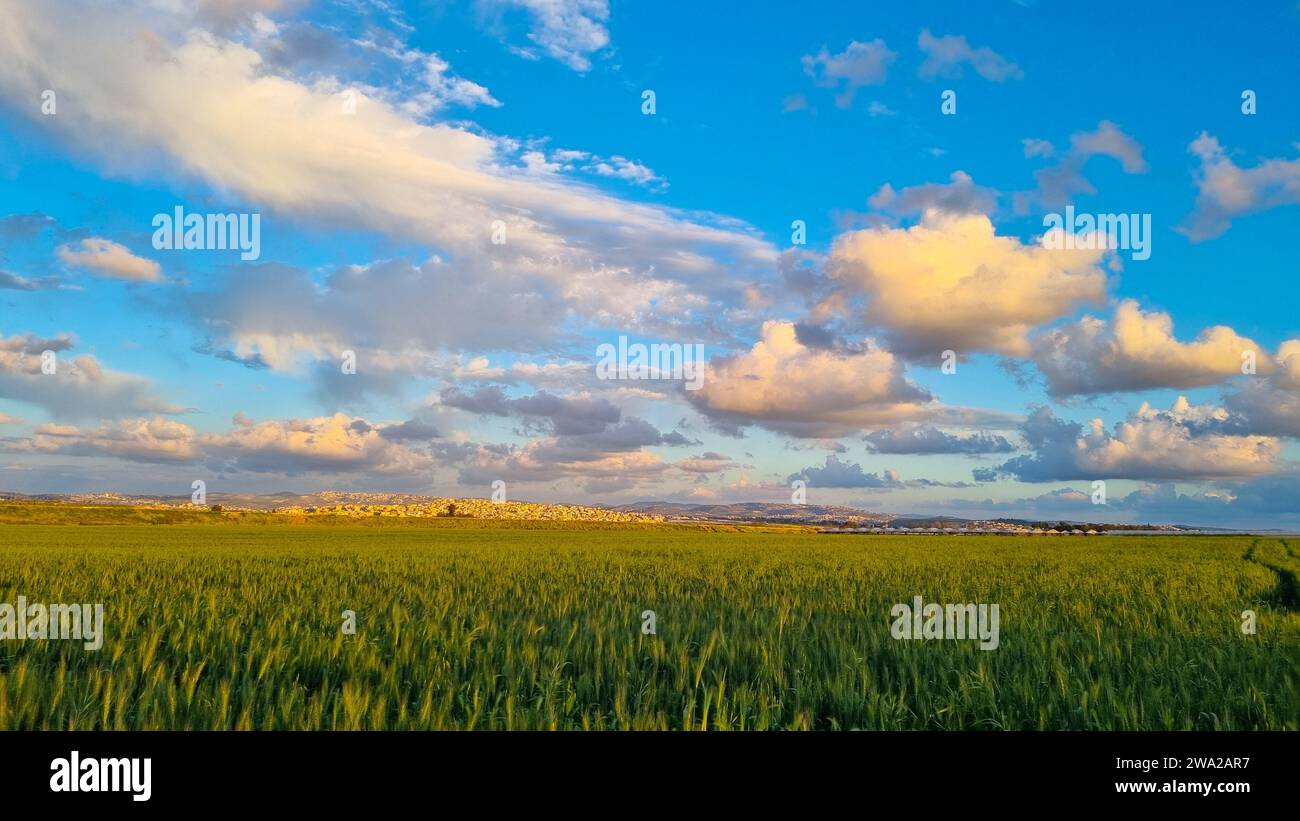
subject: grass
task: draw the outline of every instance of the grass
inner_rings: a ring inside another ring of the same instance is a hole
[[[1296,729],[1300,718],[1300,618],[1294,598],[1297,543],[1247,537],[830,537],[781,528],[704,532],[695,527],[529,528],[466,521],[400,526],[249,523],[233,526],[202,524],[84,526],[0,523],[0,602],[103,602],[107,639],[96,653],[73,641],[0,640],[0,729]],[[917,595],[929,602],[981,602],[1001,605],[1001,647],[983,652],[971,641],[897,641],[890,636],[890,607]],[[1241,634],[1244,609],[1258,612],[1258,635]],[[640,613],[655,610],[657,635],[642,634]],[[357,613],[356,635],[340,632],[345,608]]]

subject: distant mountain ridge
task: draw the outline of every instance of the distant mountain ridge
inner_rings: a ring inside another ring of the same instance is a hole
[[[975,529],[1014,532],[1028,532],[1036,529],[1115,531],[1215,531],[1217,528],[1194,528],[1169,524],[1098,523],[1057,519],[1037,520],[1008,518],[972,519],[946,515],[906,514],[890,514],[866,511],[855,507],[760,502],[717,504],[701,504],[648,501],[622,505],[616,510],[659,515],[667,521],[752,522],[820,525],[827,527],[881,527],[913,530]]]
[[[738,522],[781,522],[811,524],[851,521],[872,522],[886,522],[896,517],[887,514],[875,513],[852,507],[802,504],[753,502],[720,504],[700,504],[650,501],[617,506],[615,510],[660,515],[666,519]]]
[[[1225,529],[1167,524],[1100,523],[1055,519],[1042,520],[1010,518],[972,519],[943,515],[878,513],[848,506],[762,502],[702,503],[644,501],[616,506],[574,503],[534,503],[516,499],[506,503],[512,510],[494,509],[490,500],[479,498],[452,498],[418,494],[331,490],[302,494],[290,492],[255,494],[208,492],[207,506],[219,505],[226,509],[289,512],[323,512],[342,508],[381,509],[373,515],[436,515],[452,501],[460,506],[459,515],[493,518],[569,518],[563,508],[582,518],[598,517],[598,511],[638,518],[685,522],[796,524],[830,527],[888,527],[914,530],[975,528],[1014,531],[1045,529],[1114,531],[1239,532]],[[59,501],[80,504],[193,507],[191,497],[105,492],[73,494],[26,494],[0,490],[0,499]]]

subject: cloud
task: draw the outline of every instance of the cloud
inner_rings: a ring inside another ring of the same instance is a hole
[[[1225,408],[1243,418],[1246,429],[1256,434],[1300,438],[1300,339],[1292,339],[1281,344],[1274,358],[1271,373],[1266,377],[1258,376],[1245,380],[1237,391],[1224,395]]]
[[[1232,505],[1236,511],[1267,515],[1282,515],[1293,521],[1300,520],[1300,513],[1296,508],[1296,499],[1300,497],[1300,473],[1293,471],[1275,476],[1264,476],[1228,486],[1232,494]]]
[[[198,0],[196,12],[197,19],[219,29],[250,24],[256,16],[274,13],[281,10],[300,6],[306,0]]]
[[[368,483],[400,481],[423,475],[434,478],[438,468],[456,468],[462,485],[488,485],[494,480],[542,482],[558,479],[646,481],[663,476],[672,466],[641,447],[661,437],[645,420],[631,419],[597,433],[541,439],[523,446],[443,439],[430,424],[417,420],[395,423],[373,423],[355,415],[335,414],[329,416],[253,421],[238,414],[228,432],[203,434],[185,424],[161,418],[131,419],[92,428],[63,425],[39,425],[30,440],[4,440],[2,450],[8,453],[111,457],[131,462],[193,464],[214,475],[244,472],[295,477],[308,475],[364,477]],[[685,465],[682,470],[706,468],[703,456],[698,463]]]
[[[1274,382],[1249,382],[1236,391],[1224,396],[1224,405],[1227,410],[1242,417],[1244,428],[1261,435],[1300,438],[1300,393],[1278,389]]]
[[[608,0],[479,0],[479,7],[493,12],[516,7],[527,11],[530,24],[528,38],[549,56],[558,60],[576,71],[587,71],[591,68],[590,55],[606,47],[611,42],[606,25],[610,15]]]
[[[928,425],[916,426],[904,426],[871,432],[863,437],[872,452],[892,454],[979,454],[1012,452],[1017,448],[1004,436],[982,432],[968,435],[954,435]]]
[[[583,172],[602,177],[618,179],[656,191],[666,191],[669,183],[644,164],[619,155],[605,157],[585,151],[569,149],[557,149],[550,151],[549,156],[541,149],[527,150],[520,157],[529,173],[536,175],[552,175],[562,172]]]
[[[566,442],[544,439],[520,446],[473,443],[453,444],[435,451],[439,463],[457,468],[459,484],[488,486],[494,481],[534,483],[566,479],[590,481],[606,481],[613,479],[644,481],[660,477],[671,467],[657,455],[640,449],[604,451],[592,447],[584,448],[576,438]]]
[[[377,428],[380,436],[391,441],[401,442],[418,441],[426,441],[439,438],[440,434],[437,428],[431,424],[417,419],[412,419],[399,423],[381,426]]]
[[[200,441],[207,457],[220,463],[225,470],[282,473],[290,476],[311,472],[345,472],[358,471],[376,474],[412,474],[430,471],[433,463],[428,455],[405,447],[382,434],[382,429],[357,417],[335,414],[331,416],[301,419],[274,420],[239,426],[223,434],[201,435]]]
[[[193,352],[211,356],[218,359],[235,363],[251,370],[264,370],[270,368],[270,364],[264,359],[260,353],[256,353],[246,356],[241,356],[233,351],[219,348],[213,345],[211,339],[203,342],[195,343],[192,347]]]
[[[493,97],[486,87],[449,73],[450,65],[435,53],[425,56],[425,77],[428,87],[427,96],[424,100],[423,110],[437,110],[452,105],[471,108],[481,105],[492,107],[500,107],[501,103]]]
[[[1263,525],[1276,526],[1300,522],[1294,501],[1300,493],[1300,475],[1287,473],[1240,480],[1225,480],[1183,491],[1173,482],[1149,482],[1124,495],[1111,495],[1104,505],[1093,504],[1090,487],[1087,492],[1068,487],[1057,488],[1037,496],[1002,500],[953,500],[934,504],[936,508],[952,511],[955,515],[1029,518],[1051,521],[1170,523],[1228,528],[1256,529]]]
[[[562,297],[544,288],[548,273],[533,266],[519,266],[506,271],[485,271],[483,276],[506,288],[507,298],[493,288],[469,287],[479,269],[432,259],[420,265],[398,260],[343,267],[318,284],[306,271],[276,263],[240,266],[210,292],[191,292],[184,297],[190,314],[216,338],[205,346],[211,351],[226,351],[234,360],[283,372],[294,371],[315,360],[331,359],[336,363],[343,350],[353,350],[368,370],[386,365],[409,373],[427,362],[427,352],[443,348],[534,350],[547,344],[564,314]]]
[[[681,459],[673,465],[686,472],[701,474],[712,473],[741,468],[741,465],[725,455],[715,452],[707,452],[700,455]]]
[[[109,10],[70,2],[50,2],[37,11],[18,8],[6,20],[0,43],[8,58],[0,64],[0,91],[18,97],[39,83],[55,83],[78,104],[42,122],[115,173],[141,166],[163,166],[178,178],[204,180],[225,196],[256,203],[268,231],[278,218],[306,222],[313,226],[376,231],[400,242],[417,242],[438,249],[429,273],[455,271],[439,286],[449,299],[434,302],[457,330],[498,326],[500,339],[525,337],[531,345],[568,313],[593,321],[646,323],[675,312],[719,322],[747,283],[773,275],[777,252],[749,226],[712,215],[693,215],[621,199],[559,176],[533,173],[517,160],[518,141],[447,123],[428,124],[380,91],[318,74],[310,82],[281,75],[250,45],[197,30],[184,15],[168,16],[149,4],[124,4]],[[278,291],[277,308],[292,308],[303,292],[286,293],[265,282],[244,299],[259,300]],[[418,307],[400,296],[371,296],[369,303],[406,302],[399,312],[415,324]],[[347,314],[331,316],[327,334],[343,339],[353,335]],[[490,303],[516,315],[478,323]],[[356,90],[356,114],[346,113],[342,91]],[[72,43],[65,33],[73,27],[93,33]],[[321,321],[297,315],[299,325],[322,325]],[[232,338],[245,333],[239,326],[228,326]],[[492,243],[502,224],[504,243]],[[441,335],[425,327],[420,338]]]
[[[688,399],[717,424],[734,428],[752,423],[803,438],[841,435],[868,426],[920,418],[934,412],[932,395],[907,380],[900,364],[891,353],[869,344],[857,349],[831,350],[812,348],[800,342],[793,322],[768,321],[763,324],[761,338],[749,351],[733,357],[721,357],[710,360],[702,389],[686,393]]]
[[[1099,266],[1105,251],[1050,249],[1036,243],[1024,244],[1014,237],[996,235],[992,222],[984,215],[953,215],[930,209],[918,224],[904,230],[881,226],[842,234],[834,241],[826,273],[847,293],[860,293],[866,298],[865,321],[888,329],[890,348],[903,356],[929,358],[937,363],[941,352],[950,349],[962,355],[984,350],[1020,357],[1031,352],[1027,334],[1032,328],[1073,312],[1079,304],[1103,302],[1106,290],[1106,274]]]
[[[353,49],[363,49],[371,44],[367,41],[348,41],[340,32],[319,27],[306,20],[290,20],[275,23],[274,28],[265,32],[266,39],[259,44],[259,49],[269,63],[280,69],[288,69],[298,71],[325,71],[339,61],[349,59]]]
[[[591,165],[591,170],[600,176],[616,178],[642,186],[662,191],[667,189],[668,185],[666,181],[647,166],[617,155],[615,155],[606,160],[601,160]]]
[[[1284,342],[1280,345],[1274,359],[1280,368],[1274,373],[1274,380],[1281,387],[1288,390],[1300,391],[1300,339],[1292,339]]]
[[[570,464],[604,459],[611,454],[635,452],[645,447],[663,444],[663,437],[657,429],[647,421],[637,418],[628,418],[617,424],[610,425],[598,430],[564,433],[552,439],[534,443],[533,455],[544,461]]]
[[[62,280],[55,277],[46,277],[34,279],[23,277],[7,271],[0,270],[0,290],[37,291],[58,288]]]
[[[62,245],[57,250],[58,258],[68,265],[89,270],[94,273],[113,278],[145,282],[157,282],[163,280],[159,263],[135,255],[122,245],[103,238],[86,238],[76,245]]]
[[[66,334],[51,338],[38,337],[32,334],[17,334],[8,338],[0,337],[0,352],[11,356],[20,354],[29,355],[38,355],[45,351],[61,352],[72,349],[75,345],[74,339]],[[21,369],[39,371],[39,361],[28,361],[21,364]],[[8,362],[13,367],[15,361],[11,358]]]
[[[1242,374],[1243,352],[1254,352],[1259,373],[1267,373],[1273,368],[1269,353],[1249,339],[1241,336],[1228,326],[1214,326],[1203,330],[1193,342],[1180,342],[1173,335],[1173,319],[1168,313],[1142,311],[1136,300],[1124,300],[1116,308],[1111,323],[1088,315],[1077,322],[1041,334],[1033,339],[1031,356],[1047,380],[1048,393],[1054,396],[1106,393],[1157,388],[1188,388],[1211,385]]]
[[[389,85],[381,89],[359,84],[355,89],[387,101],[398,110],[417,118],[427,118],[453,107],[471,109],[481,106],[496,108],[502,105],[484,86],[457,75],[439,54],[408,45],[404,36],[415,31],[392,14],[395,31],[367,24],[363,37],[347,38],[334,28],[323,28],[305,20],[293,20],[280,24],[262,17],[251,35],[239,38],[240,32],[223,32],[236,39],[242,39],[254,48],[269,71],[308,78],[324,76],[341,71],[349,71],[361,76],[387,75]]]
[[[1045,140],[1034,138],[1023,138],[1022,142],[1024,149],[1024,154],[1026,158],[1040,157],[1052,157],[1055,153],[1055,147],[1049,142]]]
[[[23,452],[84,456],[107,456],[141,462],[188,462],[197,460],[201,453],[195,433],[188,425],[160,417],[149,419],[129,419],[96,428],[80,428],[69,425],[44,424],[36,427],[29,442],[16,450]]]
[[[920,214],[928,210],[935,210],[950,214],[989,214],[996,210],[999,192],[994,189],[977,185],[965,172],[959,170],[952,173],[949,183],[941,184],[932,183],[909,187],[897,191],[888,183],[884,184],[867,200],[872,208],[900,215]]]
[[[545,391],[519,398],[508,398],[500,387],[488,386],[467,394],[454,387],[444,388],[440,396],[441,403],[445,406],[481,415],[508,416],[546,420],[554,434],[561,435],[591,434],[601,432],[620,421],[621,411],[607,400],[600,399],[560,397]]]
[[[1293,502],[1300,492],[1300,476],[1289,474],[1234,481],[1226,481],[1189,491],[1180,491],[1174,482],[1151,482],[1121,497],[1111,496],[1105,506],[1092,505],[1090,494],[1064,489],[1033,498],[993,504],[1010,509],[1038,510],[1054,518],[1095,521],[1163,522],[1224,528],[1258,528],[1264,523],[1274,526],[1300,521]]]
[[[918,70],[919,77],[930,79],[937,77],[961,77],[965,65],[970,65],[982,78],[995,82],[1002,82],[1008,79],[1022,79],[1023,73],[1018,66],[987,47],[972,48],[964,36],[949,35],[934,37],[927,28],[919,34],[918,47],[927,57]]]
[[[1079,194],[1096,194],[1096,188],[1084,177],[1083,172],[1089,160],[1097,156],[1105,156],[1119,161],[1124,172],[1130,174],[1146,173],[1148,166],[1143,156],[1143,147],[1111,121],[1102,120],[1094,131],[1071,134],[1069,147],[1057,163],[1035,171],[1037,191],[1020,195],[1020,210],[1027,210],[1032,200],[1047,208],[1057,208],[1073,202]],[[1042,140],[1025,140],[1026,156],[1052,156]]]
[[[18,239],[30,239],[47,230],[59,230],[58,222],[52,217],[37,210],[29,213],[19,214],[11,214],[0,218],[0,238],[13,240]]]
[[[684,434],[677,430],[673,430],[665,434],[663,434],[661,444],[665,446],[677,447],[698,446],[703,443],[700,440],[692,438]]]
[[[1233,162],[1216,138],[1203,131],[1189,146],[1189,150],[1200,162],[1194,176],[1198,192],[1194,210],[1179,230],[1194,242],[1212,239],[1226,232],[1235,218],[1281,206],[1300,204],[1300,159],[1262,159],[1255,167],[1245,168]]]
[[[311,473],[359,473],[374,476],[406,476],[426,473],[433,467],[430,454],[407,447],[403,442],[421,440],[411,422],[394,425],[374,425],[359,417],[338,414],[322,417],[273,420],[256,423],[237,414],[233,428],[224,433],[200,433],[184,423],[159,417],[127,419],[93,428],[51,424],[37,425],[31,440],[7,448],[8,452],[111,457],[133,462],[156,463],[202,463],[205,470],[220,473],[245,471],[296,476]],[[435,433],[429,429],[421,429],[419,433]]]
[[[787,479],[787,483],[803,477],[811,487],[836,488],[897,488],[903,486],[896,470],[888,470],[878,474],[865,472],[860,464],[840,460],[835,454],[827,454],[824,466],[806,468],[801,473],[791,474]]]
[[[1168,411],[1158,410],[1145,403],[1133,414],[1116,424],[1113,434],[1106,431],[1100,419],[1093,419],[1085,429],[1082,425],[1057,418],[1049,408],[1040,407],[1031,412],[1020,432],[1034,453],[1012,459],[995,468],[976,468],[974,474],[978,481],[992,481],[1003,476],[1029,482],[1081,479],[1197,480],[1211,478],[1246,477],[1276,472],[1280,468],[1281,442],[1271,437],[1238,433],[1232,416],[1224,409],[1208,405],[1191,405],[1181,396]]]
[[[868,473],[857,463],[841,460],[834,454],[827,454],[824,465],[809,467],[786,478],[787,483],[804,478],[810,488],[851,488],[877,490],[894,490],[906,488],[946,487],[951,488],[974,487],[971,483],[960,482],[950,483],[924,479],[902,480],[897,469],[889,469],[876,473]]]
[[[725,323],[725,309],[710,317],[703,309],[707,301],[682,289],[663,288],[629,275],[587,271],[556,283],[549,262],[502,267],[451,263],[436,258],[416,266],[402,259],[345,267],[319,280],[305,271],[275,263],[237,266],[209,292],[188,292],[180,297],[190,316],[209,336],[199,350],[253,368],[268,368],[281,373],[315,373],[321,402],[359,403],[366,391],[394,394],[416,376],[507,383],[525,382],[564,388],[597,383],[591,362],[515,363],[505,368],[491,368],[484,356],[473,357],[474,367],[446,364],[451,358],[438,351],[556,351],[556,336],[573,345],[574,338],[567,330],[566,297],[586,303],[607,325],[653,337],[710,341]],[[356,352],[358,374],[339,376],[338,359],[344,350]],[[683,326],[693,311],[699,311],[700,327]]]
[[[835,99],[836,105],[841,108],[850,108],[858,88],[869,85],[879,85],[885,81],[889,67],[897,57],[896,53],[890,50],[882,39],[877,38],[869,42],[851,41],[842,53],[832,54],[824,45],[816,55],[803,55],[802,62],[804,72],[823,88],[841,88]]]
[[[528,396],[509,398],[500,387],[489,386],[468,394],[450,386],[441,392],[441,405],[476,414],[520,418],[548,433],[551,437],[531,442],[521,448],[511,446],[508,450],[470,451],[476,458],[468,463],[462,458],[453,461],[468,466],[469,473],[461,476],[461,483],[476,483],[492,470],[498,471],[495,478],[511,477],[534,481],[579,474],[582,465],[610,466],[626,464],[642,471],[642,477],[661,472],[666,467],[659,457],[642,451],[645,447],[696,444],[675,432],[665,435],[644,419],[633,417],[623,418],[620,410],[606,400],[583,397],[560,397],[544,391]]]
[[[550,361],[542,362],[514,361],[508,366],[492,366],[488,356],[474,356],[467,359],[462,356],[440,373],[446,380],[460,382],[492,382],[512,385],[522,383],[538,386],[548,386],[571,389],[585,381],[591,384],[597,384],[594,366],[591,362],[571,361]]]
[[[108,370],[93,356],[65,356],[61,354],[75,345],[68,336],[48,340],[28,335],[6,337],[0,337],[0,397],[38,406],[56,420],[109,418],[142,414],[179,414],[185,410],[158,399],[151,381],[138,376]],[[42,353],[47,350],[54,352],[54,374],[42,371]]]

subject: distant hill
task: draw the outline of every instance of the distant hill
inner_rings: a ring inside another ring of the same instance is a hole
[[[139,496],[110,493],[29,496],[12,493],[0,493],[0,498],[15,501],[14,507],[23,507],[23,503],[55,502],[67,506],[87,505],[104,508],[129,508],[163,510],[169,512],[265,513],[297,518],[312,517],[436,519],[443,518],[530,521],[561,521],[615,523],[655,523],[663,520],[653,515],[596,506],[505,501],[498,503],[484,498],[453,498],[381,493],[347,493],[328,491],[314,494],[281,493],[265,495],[208,493],[204,505],[194,505],[190,496]]]
[[[767,503],[695,504],[651,501],[618,506],[615,510],[661,516],[668,521],[693,520],[697,521],[823,524],[852,522],[883,523],[893,519],[890,515],[870,512],[851,507],[784,503]]]
[[[517,500],[497,504],[482,498],[457,499],[416,494],[343,491],[323,491],[305,494],[286,492],[255,494],[208,492],[206,504],[232,510],[292,513],[296,515],[375,516],[414,518],[448,516],[448,504],[456,504],[455,516],[493,519],[571,521],[709,522],[724,524],[793,524],[838,528],[886,527],[895,529],[922,530],[974,529],[1019,532],[1035,530],[1149,532],[1242,532],[1218,528],[1165,524],[1095,523],[1084,521],[1018,519],[1014,518],[976,519],[918,513],[887,514],[846,506],[761,502],[718,504],[646,501],[616,506],[536,503]],[[0,491],[0,500],[69,502],[73,504],[197,509],[188,495],[171,496],[124,494],[109,492],[77,494],[28,494]],[[1261,530],[1252,532],[1272,534],[1283,531]]]
[[[846,506],[800,505],[789,503],[764,503],[700,504],[648,501],[619,506],[617,510],[662,516],[667,521],[688,521],[781,523],[815,525],[826,527],[888,527],[900,530],[959,529],[973,529],[1016,532],[1039,530],[1082,531],[1158,531],[1171,532],[1216,530],[1211,528],[1188,528],[1178,525],[1124,524],[1103,524],[1080,521],[1044,520],[1025,520],[1009,518],[972,519],[943,515],[877,513]]]

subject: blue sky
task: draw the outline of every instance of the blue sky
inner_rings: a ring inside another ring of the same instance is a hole
[[[109,13],[93,3],[5,3],[0,116],[0,489],[28,492],[119,490],[179,494],[200,477],[214,490],[373,489],[485,497],[500,478],[513,498],[564,501],[789,501],[794,478],[808,482],[808,501],[888,511],[1295,526],[1300,426],[1300,328],[1294,310],[1300,155],[1296,3],[1263,3],[1230,15],[1172,14],[1156,5],[1035,3],[745,6],[567,0],[477,0],[415,3],[210,0],[196,4],[132,1]],[[618,339],[703,346],[710,366],[699,391],[677,379],[605,380],[595,376],[598,345]],[[179,207],[192,214],[259,214],[260,251],[155,248],[153,218]],[[1149,218],[1149,259],[1127,250],[1045,249],[1045,215],[1074,212]],[[1094,481],[1105,481],[1108,504],[1093,505]],[[957,355],[956,373],[940,370],[943,350]],[[792,244],[793,221],[806,225],[806,244]],[[356,354],[356,373],[342,373],[344,350]]]

